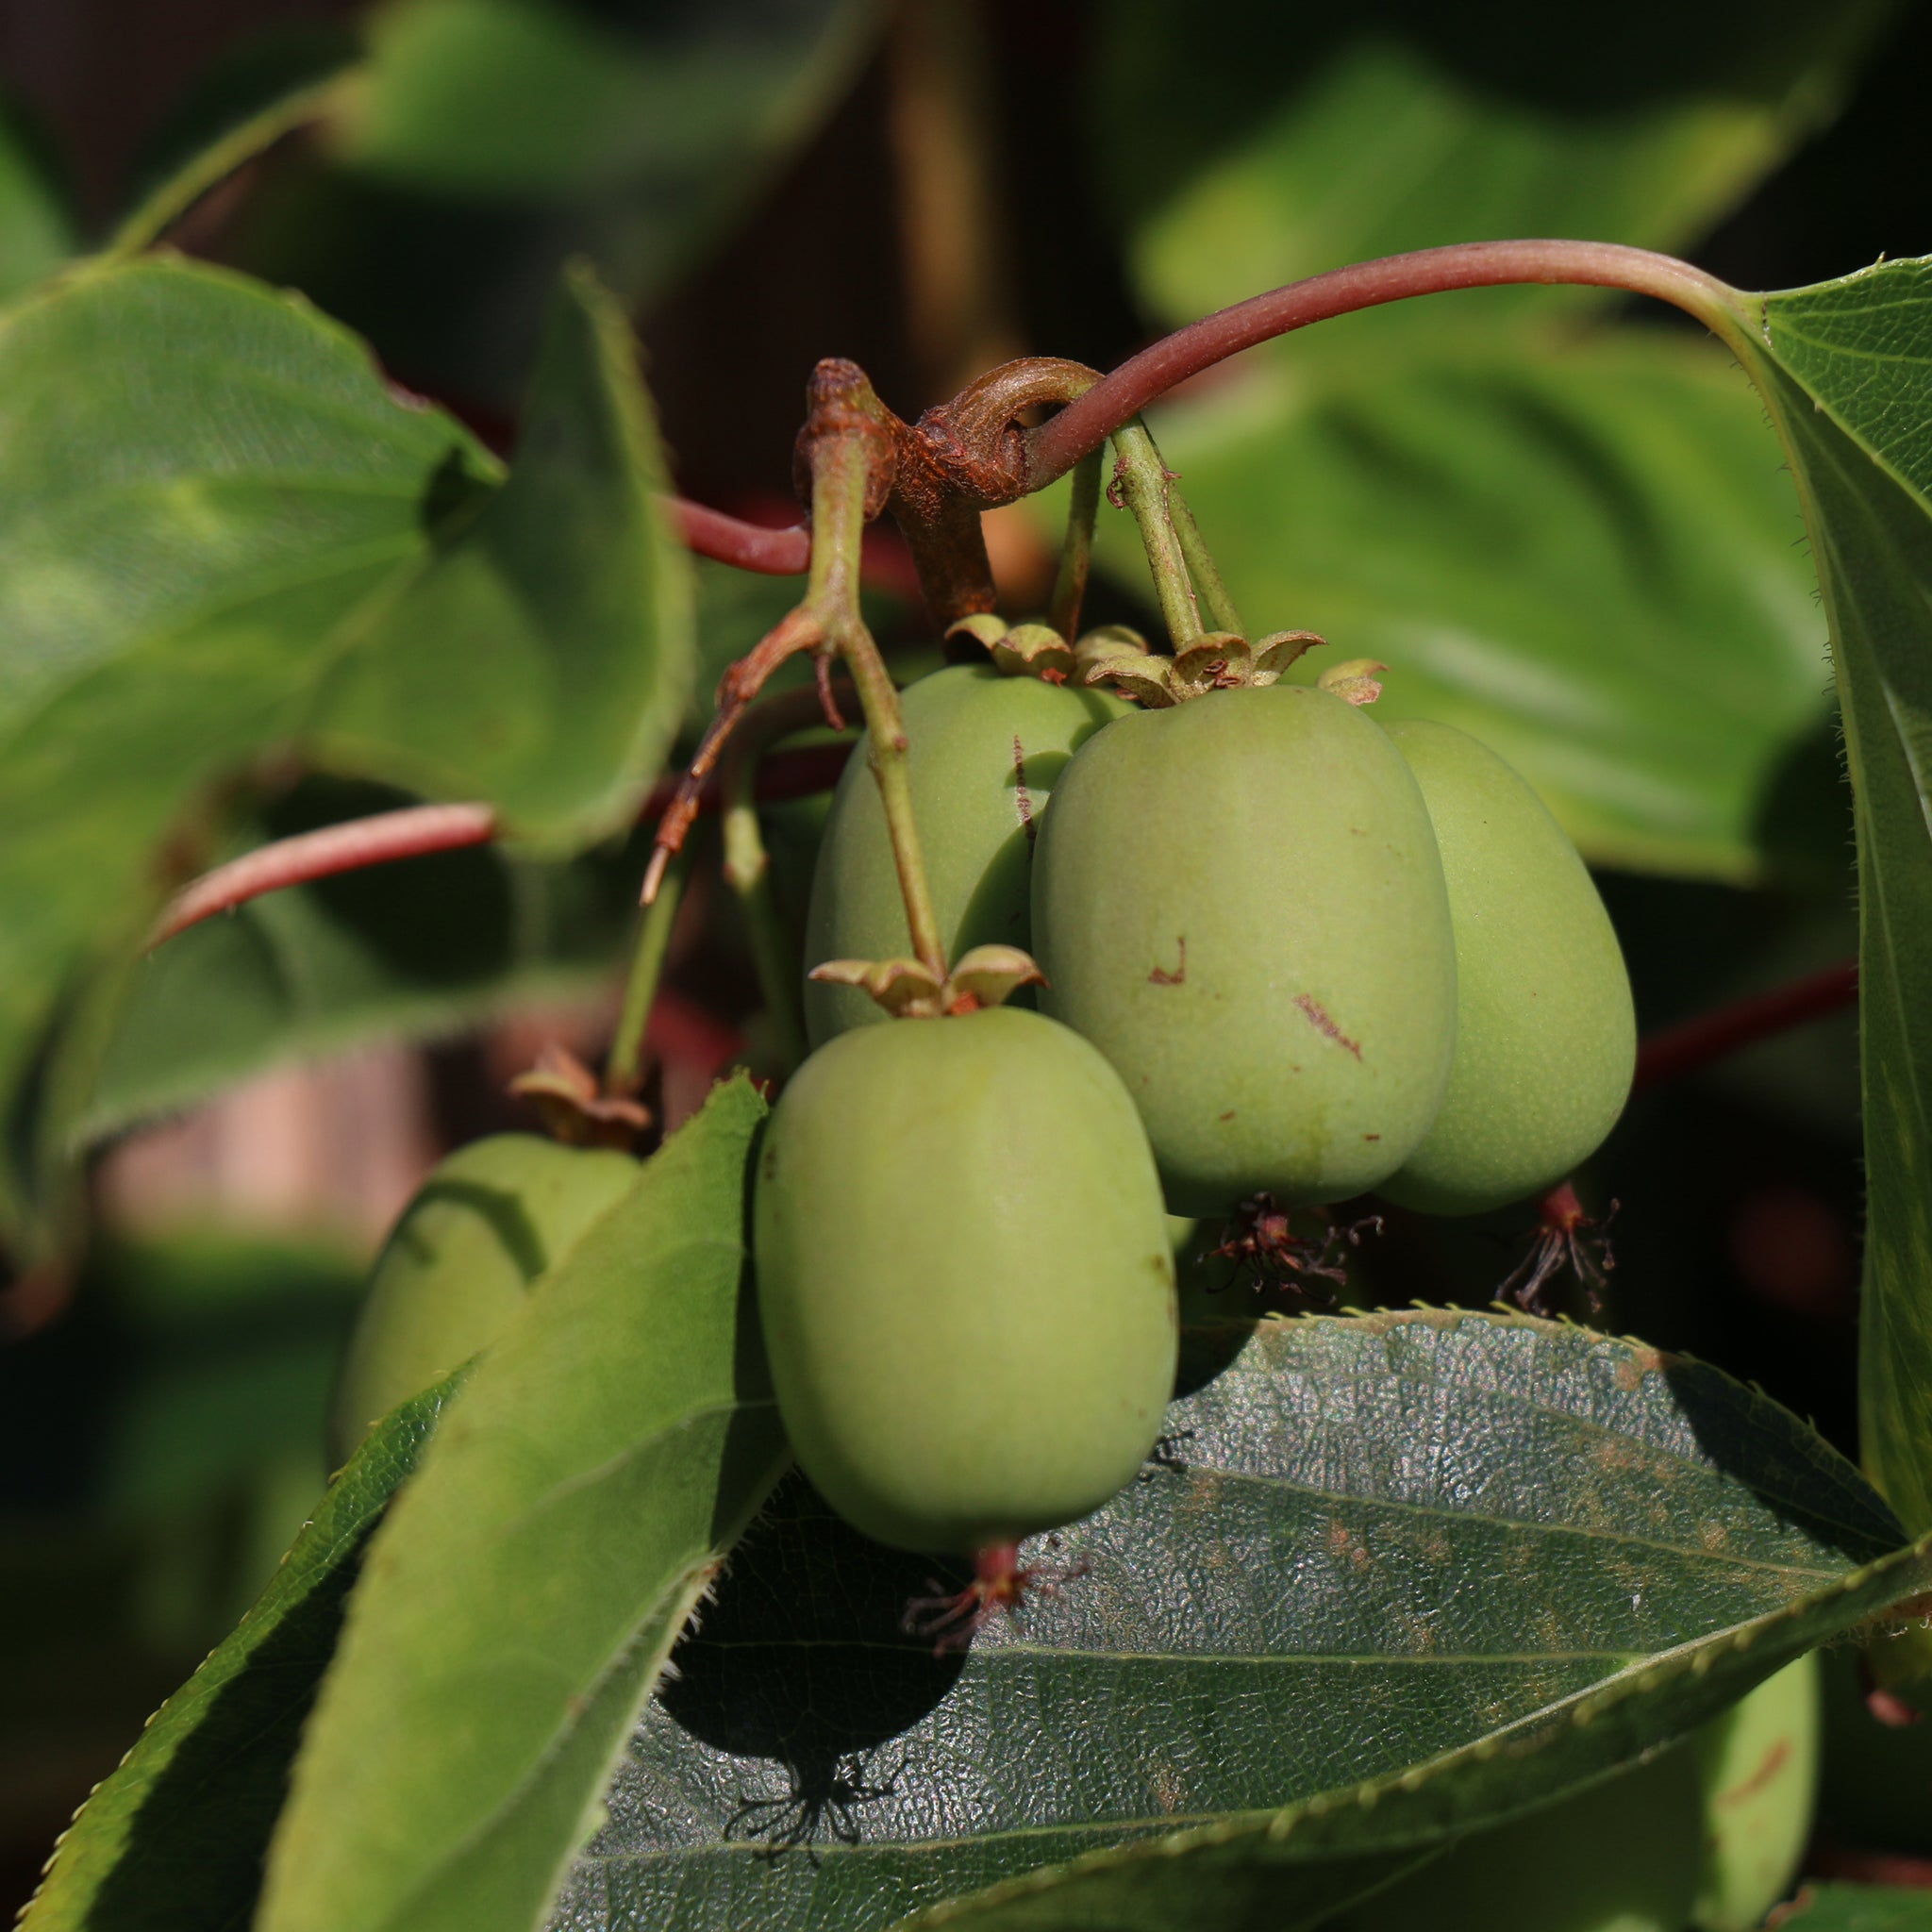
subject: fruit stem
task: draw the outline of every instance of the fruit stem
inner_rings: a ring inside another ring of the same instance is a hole
[[[1190,575],[1217,629],[1243,636],[1247,635],[1238,610],[1187,503],[1170,482],[1167,498],[1169,513]]]
[[[1170,491],[1174,475],[1166,469],[1150,434],[1138,417],[1113,433],[1116,460],[1110,500],[1124,504],[1134,514],[1174,653],[1179,653],[1203,634],[1198,604],[1170,506]]]
[[[818,690],[806,689],[784,692],[764,701],[748,713],[720,763],[724,876],[741,906],[774,1050],[790,1071],[801,1062],[807,1052],[799,993],[803,963],[773,889],[770,859],[762,837],[757,807],[757,773],[762,755],[783,738],[824,722],[823,701]]]
[[[641,911],[616,1031],[607,1058],[602,1085],[606,1095],[625,1098],[636,1093],[641,1082],[642,1043],[662,975],[676,915],[692,859],[689,846],[673,857],[666,866],[657,893]]]
[[[1090,572],[1102,475],[1102,451],[1096,448],[1082,458],[1074,471],[1066,530],[1049,609],[1049,623],[1070,644],[1075,641]]]
[[[945,979],[948,965],[934,911],[914,820],[909,783],[908,744],[893,683],[859,611],[858,556],[872,482],[871,447],[865,435],[834,431],[809,439],[806,451],[810,467],[813,552],[806,606],[817,615],[828,645],[842,658],[853,678],[868,729],[871,767],[879,790],[914,954],[938,981]]]

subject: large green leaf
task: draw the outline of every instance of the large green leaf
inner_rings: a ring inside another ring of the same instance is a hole
[[[1909,1526],[1932,1527],[1932,432],[1925,368],[1932,356],[1932,260],[1883,264],[1835,283],[1748,301],[1748,326],[1736,344],[1772,409],[1799,486],[1831,631],[1853,786],[1859,867],[1861,1045],[1869,1203],[1861,1319],[1861,1443],[1867,1467]]]
[[[932,1564],[869,1545],[791,1488],[748,1538],[639,1729],[607,1800],[612,1822],[577,1864],[557,1924],[633,1928],[881,1926],[928,1906],[936,1922],[1141,1931],[1307,1923],[1446,1834],[1550,1800],[1685,1732],[1795,1654],[1926,1586],[1932,1548],[1899,1552],[1902,1531],[1875,1493],[1802,1422],[1713,1369],[1572,1327],[1511,1317],[1424,1311],[1263,1324],[1227,1372],[1175,1405],[1157,1458],[1108,1508],[1030,1554],[1084,1571],[949,1658],[899,1632],[906,1599],[926,1592]],[[1240,1330],[1193,1339],[1224,1360]],[[940,1904],[1002,1880],[1010,1888],[985,1899]]]
[[[626,822],[663,761],[691,690],[695,663],[691,575],[686,553],[657,507],[665,478],[625,314],[581,266],[569,274],[522,423],[515,465],[507,482],[351,626],[312,721],[322,757],[339,768],[383,773],[440,795],[493,799],[516,827],[576,844]]]
[[[1232,378],[1225,394],[1164,407],[1154,425],[1250,627],[1320,629],[1340,657],[1376,657],[1391,667],[1377,715],[1424,715],[1461,724],[1511,759],[1534,783],[1593,860],[1624,866],[1745,880],[1778,863],[1839,864],[1840,825],[1783,826],[1781,794],[1824,724],[1824,638],[1790,487],[1748,387],[1705,344],[1629,332],[1560,352],[1476,353],[1324,364],[1306,380],[1274,364]],[[1146,581],[1129,518],[1105,516],[1106,558],[1124,582]]]
[[[1718,0],[1689,10],[1671,0],[1638,0],[1610,15],[1556,16],[1533,0],[1498,0],[1448,11],[1424,0],[1380,0],[1323,15],[1257,0],[1218,8],[1207,42],[1201,19],[1162,0],[1116,0],[1105,8],[1096,110],[1106,133],[1099,179],[1130,239],[1130,258],[1143,300],[1163,319],[1184,321],[1267,287],[1354,260],[1454,241],[1571,234],[1671,249],[1692,242],[1836,105],[1845,75],[1891,8],[1872,3],[1821,9],[1798,0]],[[1379,340],[1493,325],[1499,314],[1548,315],[1548,299],[1503,291],[1447,308],[1408,305],[1368,325]]]
[[[742,1080],[726,1085],[647,1165],[633,1191],[596,1224],[493,1346],[375,1543],[295,1772],[293,1792],[271,1853],[260,1932],[523,1928],[535,1923],[589,1828],[611,1762],[684,1623],[787,1458],[750,1313],[742,1221],[749,1159],[764,1105]]]
[[[308,757],[355,773],[495,800],[522,829],[581,841],[624,821],[675,725],[692,673],[687,585],[649,498],[658,475],[644,401],[607,302],[581,277],[567,291],[511,482],[453,421],[390,390],[359,343],[297,302],[229,275],[158,259],[76,272],[0,322],[0,1098],[43,1165],[62,1157],[69,1123],[84,1108],[124,964],[159,898],[168,867],[207,849],[218,797],[259,764]],[[50,1024],[84,968],[95,974],[40,1093],[40,1119],[21,1121],[23,1087]]]
[[[394,1490],[410,1473],[458,1379],[454,1377],[385,1417],[333,1484],[253,1609],[153,1719],[115,1773],[98,1788],[63,1839],[22,1932],[173,1932],[244,1923],[253,1907],[269,1836],[286,1794],[289,1766],[339,1635],[345,1602],[372,1532]]]

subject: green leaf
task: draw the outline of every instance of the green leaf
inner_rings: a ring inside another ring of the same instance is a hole
[[[45,156],[10,113],[0,113],[0,301],[8,300],[44,278],[75,251],[76,240],[72,216]]]
[[[626,822],[664,758],[691,691],[696,659],[689,559],[656,505],[665,481],[648,399],[639,379],[628,321],[586,268],[570,272],[535,378],[510,477],[357,625],[318,705],[314,727],[323,757],[340,768],[377,772],[440,796],[492,799],[517,829],[578,845]]]
[[[1909,1526],[1932,1527],[1932,454],[1925,368],[1932,356],[1932,260],[1884,264],[1833,283],[1748,301],[1748,325],[1737,343],[1786,443],[1803,504],[1830,626],[1855,801],[1859,875],[1861,1046],[1868,1208],[1861,1314],[1860,1433],[1867,1468]]]
[[[1790,773],[1814,747],[1824,724],[1823,629],[1790,487],[1747,386],[1706,345],[1630,332],[1552,352],[1507,342],[1485,351],[1322,364],[1306,379],[1269,364],[1232,377],[1225,391],[1163,407],[1154,426],[1252,631],[1311,626],[1334,647],[1306,660],[1311,677],[1327,658],[1374,657],[1390,665],[1376,716],[1426,715],[1463,726],[1507,758],[1535,784],[1590,858],[1605,864],[1739,880],[1798,867],[1841,878],[1842,825],[1783,825],[1780,808]],[[1104,555],[1124,583],[1146,584],[1129,518],[1103,512]]]
[[[423,506],[446,465],[494,466],[455,423],[393,395],[359,343],[298,302],[221,272],[162,260],[75,271],[0,320],[0,1103],[12,1112],[43,1032],[81,964],[131,949],[167,882],[156,847],[172,833],[198,843],[192,806],[262,753],[298,742],[304,708],[338,627],[425,542]]]
[[[1575,235],[1674,249],[1692,242],[1837,107],[1845,77],[1892,8],[1871,4],[1823,9],[1790,1],[1724,0],[1690,11],[1669,0],[1635,0],[1611,21],[1553,27],[1546,8],[1520,0],[1450,12],[1411,0],[1382,0],[1322,16],[1260,3],[1220,8],[1206,58],[1200,22],[1160,0],[1118,0],[1105,9],[1096,107],[1107,161],[1098,175],[1130,238],[1129,261],[1147,305],[1167,321],[1183,321],[1261,290],[1347,262],[1443,242],[1532,235]],[[1500,315],[1548,316],[1549,297],[1501,291],[1447,305],[1403,305],[1367,325],[1379,339],[1492,326]]]
[[[1932,1892],[1925,1889],[1834,1883],[1803,1886],[1795,1901],[1778,1919],[1779,1927],[1797,1927],[1802,1932],[1927,1932],[1932,1926]]]
[[[659,474],[645,400],[614,309],[582,275],[567,289],[511,480],[448,418],[390,390],[359,343],[298,303],[229,275],[160,260],[78,272],[0,325],[0,1090],[45,1192],[87,1099],[127,960],[159,897],[166,866],[192,870],[224,790],[292,758],[497,803],[517,828],[580,844],[627,820],[679,720],[692,674],[688,576],[651,500]],[[63,998],[73,1009],[29,1118],[22,1091]]]
[[[455,1377],[393,1411],[371,1435],[335,1481],[256,1605],[195,1674],[158,1712],[115,1773],[96,1790],[62,1840],[42,1886],[25,1916],[21,1932],[170,1932],[244,1923],[253,1907],[269,1836],[285,1796],[289,1766],[341,1628],[343,1607],[374,1527],[395,1489],[409,1475],[458,1379]]]
[[[935,1923],[1143,1932],[1309,1922],[1448,1834],[1534,1807],[1687,1732],[1793,1656],[1926,1587],[1932,1546],[1899,1552],[1899,1525],[1853,1467],[1772,1401],[1703,1365],[1570,1326],[1494,1314],[1407,1312],[1261,1324],[1233,1366],[1171,1409],[1167,1437],[1143,1474],[1101,1512],[1026,1554],[1075,1574],[960,1655],[940,1657],[898,1627],[908,1597],[933,1593],[934,1564],[863,1542],[793,1486],[754,1528],[636,1734],[607,1800],[611,1823],[577,1863],[556,1924],[655,1932],[723,1925],[878,1927],[929,1907]],[[1233,1329],[1193,1336],[1202,1374],[1240,1342]]]
[[[742,1220],[748,1164],[764,1105],[743,1080],[728,1084],[647,1164],[634,1190],[594,1225],[477,1367],[463,1400],[378,1539],[305,1744],[269,1865],[260,1932],[523,1928],[535,1924],[592,1821],[599,1791],[674,1640],[787,1458],[749,1309]]]

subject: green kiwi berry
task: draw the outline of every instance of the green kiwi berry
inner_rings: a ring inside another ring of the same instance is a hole
[[[1397,722],[1387,732],[1415,773],[1434,824],[1455,933],[1457,997],[1455,1053],[1445,1099],[1426,1135],[1379,1191],[1399,1205],[1439,1214],[1478,1213],[1541,1191],[1564,1178],[1602,1142],[1627,1100],[1634,1067],[1636,1034],[1630,986],[1617,939],[1593,883],[1568,838],[1526,782],[1489,748],[1455,728],[1427,722]]]
[[[639,1165],[621,1152],[573,1147],[531,1135],[505,1134],[475,1141],[448,1156],[428,1176],[394,1225],[378,1258],[336,1384],[326,1431],[332,1466],[346,1461],[370,1425],[401,1402],[427,1388],[493,1341],[541,1274],[634,1182]]]
[[[1004,1008],[851,1029],[810,1056],[782,1093],[758,1157],[754,1251],[760,1314],[778,1405],[800,1466],[834,1507],[858,1528],[889,1544],[934,1553],[983,1551],[1091,1513],[1134,1474],[1158,1437],[1174,1376],[1176,1344],[1173,1257],[1153,1164],[1132,1104],[1106,1062],[1077,1036],[1033,1011]]]
[[[1115,1067],[1141,1112],[1174,1212],[1219,1216],[1259,1191],[1291,1204],[1338,1200],[1375,1186],[1407,1158],[1435,1118],[1447,1084],[1456,1026],[1455,960],[1448,901],[1427,809],[1409,768],[1387,734],[1362,709],[1314,687],[1279,685],[1228,690],[1121,720],[1078,751],[1061,778],[1037,848],[1033,883],[1033,949],[1047,978],[1039,1004],[1092,1041]]]

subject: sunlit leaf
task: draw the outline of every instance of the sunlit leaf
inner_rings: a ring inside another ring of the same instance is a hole
[[[596,1223],[495,1342],[375,1545],[295,1773],[294,1790],[270,1857],[260,1932],[342,1932],[393,1925],[508,1932],[534,1924],[588,1830],[611,1764],[686,1618],[787,1458],[749,1312],[742,1226],[747,1163],[764,1105],[745,1081],[727,1085],[648,1162],[632,1191]]]

